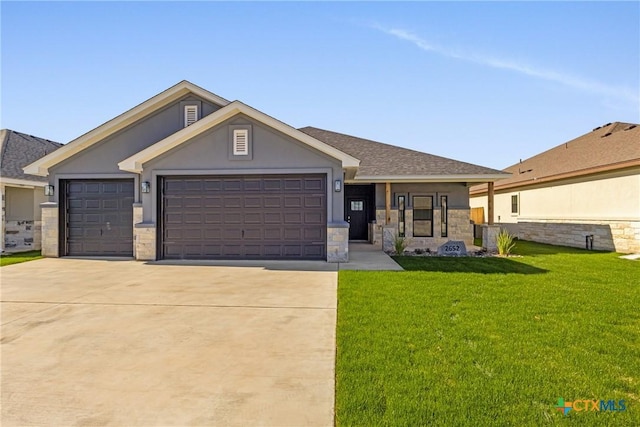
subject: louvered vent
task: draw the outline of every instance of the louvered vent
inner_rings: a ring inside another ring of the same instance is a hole
[[[198,106],[196,105],[186,105],[185,108],[184,116],[185,120],[185,127],[186,127],[194,123],[198,120]]]
[[[248,130],[244,129],[237,129],[233,131],[233,155],[248,155],[249,151]]]

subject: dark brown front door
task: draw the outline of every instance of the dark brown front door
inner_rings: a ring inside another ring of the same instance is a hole
[[[63,198],[61,205],[61,216],[64,233],[63,238],[63,255],[78,256],[133,256],[133,217],[134,181],[130,180],[69,180],[61,182],[64,189],[62,194]]]
[[[375,219],[375,186],[370,184],[360,185],[355,185],[351,184],[345,186],[345,220],[350,223],[349,230],[349,240],[368,240],[368,231],[369,223]]]
[[[349,240],[367,240],[368,236],[368,224],[367,219],[368,205],[368,200],[360,197],[361,198],[347,198],[347,220],[350,224],[349,231]]]
[[[162,233],[160,245],[161,257],[165,259],[326,259],[327,196],[325,175],[244,175],[240,176],[186,176],[161,178]]]

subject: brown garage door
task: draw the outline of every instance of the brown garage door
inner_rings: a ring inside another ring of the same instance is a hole
[[[62,213],[65,227],[64,244],[64,255],[79,256],[133,256],[133,220],[134,180],[68,180],[62,182],[64,190],[63,194]]]
[[[168,259],[324,259],[326,255],[326,175],[253,175],[249,176],[162,177],[162,223],[161,258]]]

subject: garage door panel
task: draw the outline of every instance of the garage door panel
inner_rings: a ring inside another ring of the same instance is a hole
[[[160,244],[163,258],[174,258],[213,259],[217,258],[258,259],[324,259],[326,251],[326,177],[322,175],[253,175],[249,176],[195,177],[163,177],[164,194],[161,201],[162,213],[163,240]],[[192,185],[192,181],[202,182],[199,192],[186,192],[175,182],[190,182],[191,188],[199,188]],[[184,230],[196,229],[201,231],[198,235]]]
[[[323,202],[323,197],[319,196],[315,195],[317,196],[306,196],[304,199],[304,204],[305,208],[318,208],[322,206]]]
[[[300,190],[303,188],[302,179],[298,178],[294,179],[290,178],[286,178],[285,180],[284,178],[284,185],[285,191],[291,191]]]
[[[279,227],[275,228],[271,227],[266,227],[264,230],[264,236],[265,240],[282,240],[283,238],[283,230]]]
[[[134,184],[133,180],[63,180],[64,198],[63,214],[66,222],[66,229],[64,237],[65,254],[75,256],[133,256],[133,214]]]
[[[317,212],[305,212],[304,215],[304,222],[307,224],[321,224],[324,222],[324,218],[322,214]]]
[[[263,207],[266,208],[277,209],[281,209],[282,207],[282,199],[283,198],[279,197],[267,196],[269,197],[264,197],[263,202]]]
[[[301,224],[302,222],[302,213],[300,212],[286,212],[284,215],[284,224]]]

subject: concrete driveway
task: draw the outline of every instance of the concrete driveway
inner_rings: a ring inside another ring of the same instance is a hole
[[[141,262],[67,259],[45,259],[1,268],[1,380],[2,426],[54,425],[77,426],[153,426],[186,425],[209,426],[333,426],[336,301],[337,275],[334,266],[324,263],[268,263],[267,268],[240,263],[231,266],[146,264]]]

